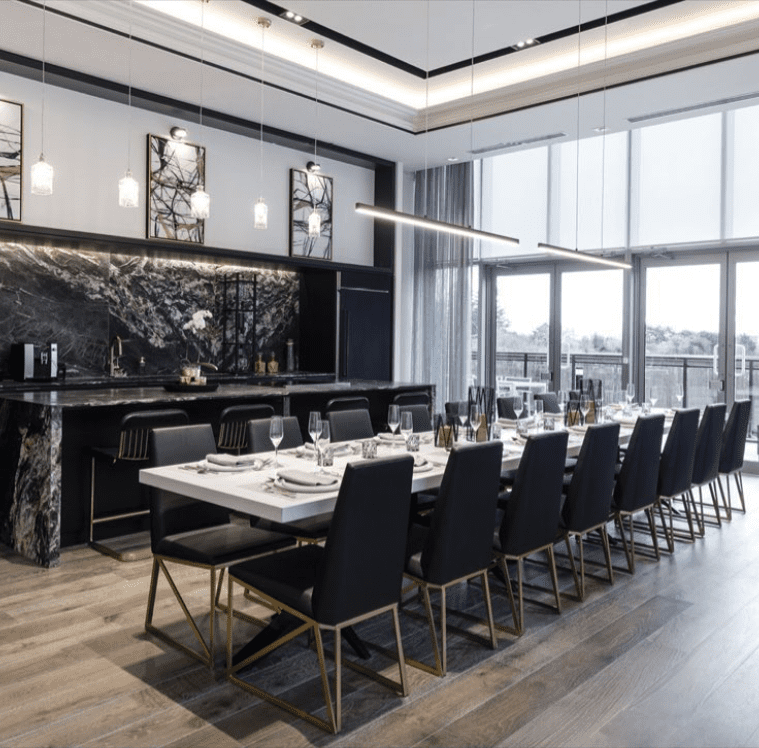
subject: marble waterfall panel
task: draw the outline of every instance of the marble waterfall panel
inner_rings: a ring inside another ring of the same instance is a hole
[[[12,342],[59,343],[59,362],[66,364],[68,377],[100,377],[108,371],[108,343],[117,334],[122,340],[123,355],[119,363],[130,374],[137,374],[140,357],[145,358],[147,374],[175,373],[184,360],[210,362],[227,372],[248,373],[258,352],[275,355],[283,369],[287,338],[297,339],[299,274],[291,271],[275,271],[225,262],[159,258],[149,254],[133,254],[10,243],[0,243],[0,374],[7,372],[10,347]],[[229,289],[244,287],[255,294],[245,301],[245,314],[238,313]],[[210,311],[205,328],[196,331],[186,328],[194,313]],[[231,344],[238,346],[233,357]]]
[[[58,408],[3,400],[0,404],[0,447],[4,464],[0,472],[0,540],[23,556],[45,567],[57,566],[60,561],[61,453],[62,409]]]

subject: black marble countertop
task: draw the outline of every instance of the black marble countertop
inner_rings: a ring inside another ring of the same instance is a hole
[[[390,390],[427,387],[427,385],[381,381],[355,380],[349,382],[297,383],[272,386],[245,383],[221,384],[214,391],[197,391],[169,392],[161,386],[97,388],[89,389],[58,389],[22,392],[0,391],[0,398],[12,401],[30,403],[45,406],[67,408],[82,408],[121,405],[186,402],[190,400],[286,397],[290,395],[326,392],[358,392],[372,390]]]

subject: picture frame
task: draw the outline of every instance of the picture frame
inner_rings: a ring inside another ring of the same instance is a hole
[[[0,221],[21,222],[23,188],[23,107],[21,103],[0,99]]]
[[[329,176],[298,169],[290,169],[290,180],[291,207],[290,212],[290,256],[296,256],[332,260],[333,228],[333,179]],[[319,237],[311,237],[308,233],[309,216],[315,208],[318,212],[321,219],[321,230]]]
[[[147,238],[178,241],[199,244],[204,244],[205,221],[192,216],[190,198],[199,185],[206,186],[205,177],[206,149],[200,145],[149,134],[147,151],[148,187],[147,214]]]

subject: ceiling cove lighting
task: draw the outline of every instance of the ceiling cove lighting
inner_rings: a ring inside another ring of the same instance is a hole
[[[263,17],[259,17],[255,20],[261,31],[261,61],[260,84],[260,122],[259,145],[259,181],[261,190],[263,191],[263,132],[264,110],[264,48],[265,32],[271,25],[270,19]],[[254,207],[254,229],[259,230],[266,230],[268,227],[268,207],[262,193]]]
[[[127,170],[124,176],[118,182],[118,201],[120,207],[129,208],[139,208],[139,185],[132,175],[131,168],[131,128],[132,108],[131,104],[132,92],[132,30],[133,0],[130,0],[129,8],[130,12],[128,44],[128,115],[127,138],[128,143],[127,154]]]
[[[204,184],[199,182],[195,190],[190,197],[191,214],[194,218],[203,219],[209,218],[210,214],[210,196],[204,189]],[[201,0],[201,13],[200,66],[200,94],[199,117],[199,125],[202,132],[203,102],[204,57],[204,12],[205,0]]]
[[[42,88],[41,115],[41,151],[38,162],[32,166],[30,172],[31,182],[30,189],[32,194],[40,196],[48,196],[53,194],[54,168],[44,159],[44,125],[45,103],[46,43],[46,0],[44,0],[42,11]]]
[[[362,203],[355,203],[356,212],[365,215],[371,216],[377,219],[408,225],[454,235],[513,246],[519,246],[519,240],[515,238],[448,223],[390,209],[381,208]]]

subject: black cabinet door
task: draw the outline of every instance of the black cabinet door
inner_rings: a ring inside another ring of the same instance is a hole
[[[392,295],[389,290],[374,290],[342,287],[340,291],[340,376],[344,379],[362,379],[388,381],[392,379]]]

